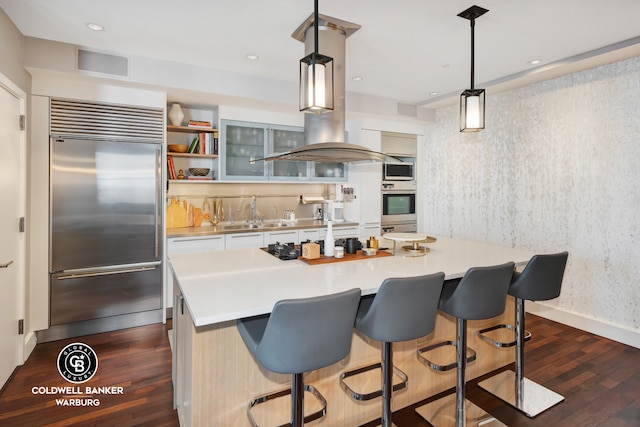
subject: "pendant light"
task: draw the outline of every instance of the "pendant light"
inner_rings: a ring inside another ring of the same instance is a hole
[[[475,19],[490,11],[481,7],[475,5],[456,15],[470,21],[471,31],[471,88],[463,91],[460,97],[460,132],[468,132],[479,131],[485,128],[485,89],[476,89],[474,86],[474,35]]]
[[[314,0],[314,51],[300,60],[300,111],[320,114],[326,112],[333,110],[334,104],[333,81],[333,58],[323,55],[318,52],[318,29],[319,23],[318,4],[318,0]]]

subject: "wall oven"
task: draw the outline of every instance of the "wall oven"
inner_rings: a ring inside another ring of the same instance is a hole
[[[381,223],[382,227],[393,224],[394,225],[406,224],[410,223],[417,224],[416,203],[416,181],[397,181],[391,182],[387,181],[383,181],[382,186],[382,214]]]

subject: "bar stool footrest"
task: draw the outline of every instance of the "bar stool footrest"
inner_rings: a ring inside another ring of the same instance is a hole
[[[304,387],[305,391],[310,393],[317,399],[321,406],[321,409],[313,413],[304,416],[304,422],[305,424],[321,418],[326,415],[327,402],[323,395],[313,386],[305,384]],[[292,391],[290,388],[257,397],[250,402],[248,410],[248,414],[252,427],[259,427],[251,413],[251,409],[255,406],[266,402],[275,399],[289,395],[291,395]],[[280,425],[277,427],[291,427],[291,421]]]
[[[431,361],[422,355],[443,346],[450,345],[454,347],[458,347],[456,341],[444,341],[439,343],[418,349],[417,354],[418,360],[422,362],[425,365],[436,371],[447,371],[453,369],[457,367],[457,361],[446,365],[437,364]],[[476,358],[476,352],[471,348],[467,347],[467,363],[473,362]]]
[[[500,329],[507,329],[515,332],[515,326],[510,324],[498,324],[478,331],[478,337],[484,341],[496,347],[501,348],[506,348],[516,346],[517,342],[516,340],[505,342],[495,340],[489,337],[485,334],[492,331]],[[525,342],[530,340],[532,335],[529,331],[525,330]]]
[[[377,369],[382,370],[382,364],[379,362],[373,364],[364,366],[350,371],[344,372],[340,375],[340,385],[343,390],[354,399],[360,401],[367,401],[382,396],[382,388],[369,393],[360,393],[355,391],[344,382],[345,379],[353,376]],[[393,384],[393,392],[406,388],[408,384],[408,375],[394,365],[393,367],[393,372],[402,379],[400,383]]]

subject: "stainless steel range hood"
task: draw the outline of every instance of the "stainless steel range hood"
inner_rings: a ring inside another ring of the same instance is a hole
[[[287,160],[323,162],[361,163],[368,162],[403,162],[398,158],[389,156],[362,146],[345,142],[345,54],[346,38],[359,29],[360,25],[324,15],[319,14],[319,27],[318,36],[320,53],[332,57],[334,64],[334,110],[323,114],[305,114],[305,145],[282,153],[274,153],[267,156],[262,160],[268,161]],[[314,16],[313,14],[295,30],[291,37],[305,43],[305,55],[314,51]]]
[[[340,163],[364,163],[371,162],[402,163],[401,159],[382,153],[374,151],[359,145],[342,142],[327,142],[307,145],[284,152],[271,154],[265,157],[265,161],[282,160],[286,160]]]

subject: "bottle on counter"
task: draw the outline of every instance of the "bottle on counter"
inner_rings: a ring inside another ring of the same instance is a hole
[[[324,255],[327,256],[333,257],[334,255],[334,250],[335,244],[332,227],[332,221],[328,219],[327,224],[327,234],[325,238],[324,245]]]

